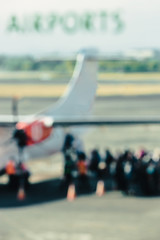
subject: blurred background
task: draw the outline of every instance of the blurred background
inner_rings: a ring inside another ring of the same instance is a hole
[[[1,5],[0,13],[0,115],[10,115],[13,111],[13,99],[17,99],[17,112],[21,115],[32,114],[41,110],[56,102],[64,92],[67,85],[72,76],[77,53],[85,49],[96,49],[98,53],[98,70],[97,75],[98,87],[95,101],[91,115],[117,118],[121,116],[126,117],[159,117],[160,89],[160,16],[159,12],[160,4],[158,0],[140,0],[131,1],[125,0],[113,1],[94,0],[94,2],[87,0],[75,1],[71,0],[65,1],[46,0],[36,1],[7,0]],[[26,202],[22,203],[17,203],[14,193],[4,189],[7,179],[0,179],[0,189],[3,196],[0,201],[0,211],[3,222],[0,226],[0,239],[26,239],[30,240],[39,239],[76,239],[85,240],[108,239],[159,239],[159,198],[149,198],[129,196],[124,195],[111,185],[112,193],[108,193],[108,189],[104,197],[99,199],[92,194],[86,197],[82,196],[71,205],[66,201],[57,201],[56,193],[52,194],[51,188],[55,185],[49,180],[63,175],[63,155],[59,154],[45,159],[40,159],[35,162],[29,161],[28,165],[32,173],[31,181],[33,186]],[[95,147],[99,151],[101,158],[105,157],[105,152],[108,148],[115,158],[127,149],[132,156],[140,149],[151,156],[156,149],[159,158],[156,163],[151,162],[152,171],[154,166],[159,172],[159,159],[160,125],[145,125],[144,126],[102,127],[90,128],[83,137],[87,157]],[[0,144],[9,132],[0,127]],[[160,181],[158,177],[158,193],[160,192]],[[150,182],[153,190],[153,176]]]
[[[37,112],[59,98],[63,94],[64,90],[72,75],[75,64],[76,54],[81,50],[88,49],[97,49],[98,53],[98,87],[96,99],[92,114],[104,116],[155,116],[159,115],[160,73],[159,13],[158,10],[159,4],[158,0],[153,0],[152,2],[140,1],[129,2],[126,0],[107,2],[101,1],[95,1],[91,5],[89,1],[74,2],[70,0],[65,3],[61,0],[57,2],[49,0],[43,1],[26,1],[22,3],[20,0],[15,0],[11,3],[7,0],[3,5],[0,16],[0,36],[1,40],[0,49],[0,85],[1,89],[0,94],[1,101],[0,114],[10,114],[12,111],[12,98],[16,96],[18,99],[18,110],[19,114],[28,114]],[[136,148],[143,145],[150,148],[159,146],[159,141],[157,127],[153,126],[144,126],[136,128],[107,128],[107,134],[103,135],[108,137],[102,142],[113,148],[117,148],[117,145],[123,148],[127,146]],[[89,146],[96,145],[96,140]],[[101,142],[99,145],[105,147]],[[130,134],[123,134],[125,131]],[[138,136],[133,134],[135,131]]]

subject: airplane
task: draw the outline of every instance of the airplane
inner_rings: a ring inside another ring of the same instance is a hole
[[[79,119],[83,116],[83,121],[90,111],[92,107],[94,100],[96,92],[97,86],[97,64],[94,57],[89,54],[87,55],[82,53],[77,56],[77,60],[73,76],[64,95],[60,99],[57,103],[52,105],[45,109],[33,115],[27,116],[18,116],[18,119],[15,119],[15,116],[0,116],[0,127],[13,127],[14,125],[13,133],[10,139],[4,142],[3,146],[7,145],[9,147],[9,151],[5,153],[1,149],[2,155],[0,163],[0,167],[2,168],[10,158],[14,158],[16,162],[22,161],[25,159],[31,159],[44,157],[58,152],[62,151],[66,137],[68,134],[64,126],[74,125],[74,122]],[[79,134],[79,130],[77,127],[73,127],[70,129],[75,140]],[[82,148],[82,144],[78,141],[74,141],[74,148],[81,151],[80,144]]]
[[[33,115],[25,116],[18,116],[17,120],[13,116],[0,116],[0,127],[14,127],[13,133],[10,139],[3,143],[9,147],[9,152],[2,152],[2,158],[0,155],[0,165],[1,169],[12,157],[17,162],[22,162],[26,159],[42,158],[61,151],[63,150],[66,138],[68,135],[68,131],[74,137],[74,148],[78,151],[83,151],[83,143],[81,143],[79,137],[81,130],[80,126],[95,125],[93,126],[102,125],[126,125],[149,124],[160,124],[160,119],[151,117],[147,118],[124,118],[122,117],[117,119],[109,117],[107,118],[98,118],[88,116],[93,105],[97,87],[97,59],[95,54],[89,53],[80,53],[77,57],[77,61],[72,78],[65,93],[56,104],[52,105],[45,109]],[[66,127],[70,127],[67,132]]]

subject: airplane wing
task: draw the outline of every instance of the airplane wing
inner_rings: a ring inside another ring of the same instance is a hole
[[[131,125],[136,125],[155,124],[160,124],[160,117],[134,117],[136,118],[130,117],[131,118],[123,117],[92,117],[84,119],[80,118],[75,118],[68,120],[70,119],[64,119],[53,121],[53,125],[54,127],[59,126],[67,127],[70,126],[80,126],[84,125],[91,126],[100,126],[104,125],[111,126],[116,126],[122,125],[120,126]]]
[[[146,125],[156,124],[160,124],[160,116],[150,117],[151,116],[145,117],[122,117],[124,116],[118,117],[100,117],[90,116],[92,117],[83,118],[81,117],[65,118],[64,117],[60,118],[60,117],[55,119],[49,116],[49,120],[52,122],[52,126],[54,127],[63,126],[61,127],[78,126],[84,126],[82,125],[91,126],[100,126],[104,125],[109,126],[114,126],[137,125],[143,125],[148,124]],[[25,121],[26,123],[26,117],[24,116],[19,116],[18,119],[15,119],[14,116],[10,115],[2,115],[4,116],[0,116],[0,127],[12,127],[19,121]],[[46,119],[47,121],[48,123],[48,117],[46,118],[46,116],[41,116],[38,121],[43,121],[45,125],[45,123]]]
[[[0,115],[0,127],[12,127],[16,125],[16,123],[20,121],[21,122],[26,121],[26,117],[25,115],[23,116],[5,115]],[[27,119],[31,118],[29,117],[32,117],[27,115]]]

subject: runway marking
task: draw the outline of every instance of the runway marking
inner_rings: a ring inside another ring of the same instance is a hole
[[[81,234],[75,233],[59,232],[48,232],[38,233],[34,233],[30,231],[28,231],[27,230],[26,235],[29,240],[76,240],[74,239],[79,240],[91,240],[93,239],[91,235],[92,234],[86,233],[79,233]]]
[[[11,97],[16,96],[20,98],[23,97],[58,97],[62,96],[65,91],[66,87],[66,85],[65,84],[49,85],[40,85],[42,84],[37,85],[31,84],[33,85],[21,85],[7,84],[5,85],[1,85],[1,88],[0,97]],[[156,94],[160,94],[160,84],[153,85],[151,84],[127,84],[119,85],[113,84],[107,85],[99,85],[97,92],[97,96],[103,96],[124,95],[143,95]]]

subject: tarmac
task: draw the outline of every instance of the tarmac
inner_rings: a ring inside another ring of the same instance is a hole
[[[160,214],[160,204],[159,197],[150,198],[134,197],[124,195],[118,191],[110,191],[106,188],[106,193],[101,197],[96,196],[95,191],[96,186],[95,182],[91,180],[91,189],[87,191],[77,189],[77,196],[73,202],[68,202],[66,198],[66,187],[62,191],[61,178],[63,163],[63,156],[60,154],[46,159],[39,160],[34,162],[30,161],[28,165],[33,172],[32,184],[28,190],[26,199],[22,202],[18,201],[16,197],[16,191],[9,190],[5,182],[1,182],[0,187],[0,240],[19,240],[21,239],[28,240],[122,240],[135,239],[142,240],[159,240],[160,232],[159,224]],[[159,138],[160,126],[154,126],[118,127],[111,127],[89,128],[83,137],[88,154],[93,147],[98,147],[103,155],[106,148],[110,148],[115,155],[117,150],[121,150],[125,148],[130,148],[136,150],[142,146],[152,150],[154,148],[159,147]],[[160,95],[148,95],[146,96],[114,96],[102,98],[97,98],[93,107],[93,115],[104,116],[136,116],[159,116],[159,109]],[[19,100],[19,114],[27,114],[37,112],[50,104],[54,103],[58,99],[47,98],[34,99],[24,98]],[[11,99],[7,98],[0,99],[0,114],[11,114]],[[1,129],[1,142],[6,133],[4,129]]]
[[[159,198],[140,198],[124,196],[119,192],[113,191],[115,192],[107,192],[103,197],[99,198],[93,193],[89,195],[79,196],[72,202],[68,202],[65,198],[47,201],[42,203],[36,202],[32,205],[23,206],[20,202],[18,206],[10,206],[1,208],[0,213],[1,220],[0,229],[0,240],[6,240],[10,239],[15,240],[71,240],[69,239],[78,240],[118,240],[139,239],[148,240],[152,239],[157,240],[159,239],[160,231],[159,227],[160,207]],[[31,186],[35,189],[32,195],[32,199],[36,198],[43,199],[45,194],[55,195],[54,186],[50,183],[44,183],[47,188],[45,191],[40,193],[40,190],[45,190],[39,186]]]

